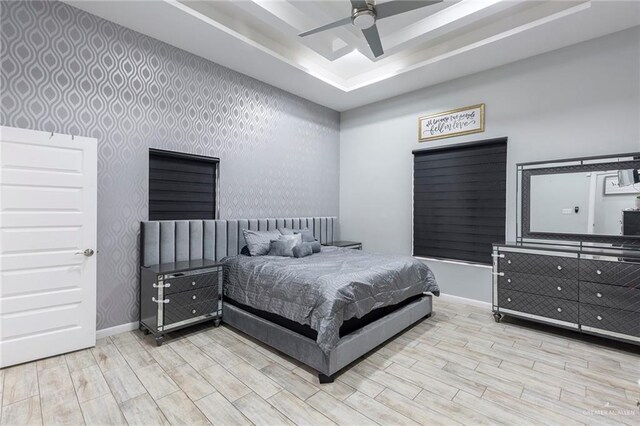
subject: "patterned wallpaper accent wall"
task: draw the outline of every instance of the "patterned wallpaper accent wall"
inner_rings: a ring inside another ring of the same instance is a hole
[[[138,320],[138,249],[139,221],[148,219],[148,147],[220,157],[220,218],[337,216],[339,191],[339,113],[310,102],[181,50],[58,2],[1,2],[0,7],[0,68],[0,125],[98,138],[98,329],[105,328]]]

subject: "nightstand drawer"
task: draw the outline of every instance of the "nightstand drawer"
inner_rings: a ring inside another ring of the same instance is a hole
[[[580,280],[594,282],[602,283],[619,286],[640,288],[640,264],[623,262],[609,261],[599,261],[587,259],[580,259]]]
[[[574,323],[578,323],[578,302],[527,293],[506,289],[499,290],[498,304],[501,309],[507,309],[559,320]]]
[[[165,296],[165,300],[170,300],[165,306],[165,312],[168,310],[173,309],[179,306],[183,306],[208,301],[219,301],[219,295],[218,286],[207,286],[199,289],[166,295]]]
[[[214,316],[218,315],[218,305],[217,301],[212,300],[209,300],[181,306],[174,306],[170,309],[164,309],[164,325],[165,329],[170,328],[171,324],[193,319],[205,315],[209,315]]]
[[[632,288],[595,283],[585,282],[580,282],[580,302],[593,305],[609,307],[618,309],[638,312],[638,320],[640,323],[640,288]]]
[[[505,271],[504,276],[500,276],[498,280],[499,289],[509,289],[529,293],[577,301],[579,292],[578,281],[574,279],[568,279],[536,275],[531,275],[519,272]]]
[[[578,279],[578,259],[568,257],[540,255],[503,251],[499,253],[505,256],[498,261],[500,272],[504,272],[509,271],[525,273],[533,275],[539,275],[570,279]]]
[[[164,287],[164,294],[167,295],[180,292],[212,286],[216,286],[216,293],[222,271],[215,271],[199,274],[169,277],[165,279],[163,283]]]
[[[640,337],[640,313],[599,306],[595,306],[586,304],[580,304],[580,319],[581,325],[610,331]]]

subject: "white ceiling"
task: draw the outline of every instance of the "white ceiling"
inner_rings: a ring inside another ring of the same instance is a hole
[[[320,104],[342,111],[522,59],[635,26],[640,25],[640,2],[636,0],[451,0],[379,21],[378,26],[385,54],[377,59],[373,57],[361,33],[350,25],[302,38],[297,33],[349,16],[351,8],[349,0],[208,0],[100,1],[66,0],[71,5],[248,75]]]

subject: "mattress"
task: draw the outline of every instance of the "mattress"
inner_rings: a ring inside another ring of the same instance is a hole
[[[339,337],[341,338],[350,334],[405,306],[424,296],[422,294],[410,297],[397,304],[376,309],[363,316],[362,318],[352,318],[344,321],[342,325],[339,329]],[[318,333],[308,325],[301,324],[278,315],[264,311],[262,311],[240,303],[228,297],[224,297],[224,302],[235,306],[261,318],[286,328],[312,340],[317,340]]]
[[[353,318],[361,319],[376,309],[395,306],[410,298],[430,292],[437,296],[439,289],[432,272],[425,264],[411,257],[373,254],[357,250],[333,247],[323,247],[321,252],[304,258],[238,255],[222,259],[224,266],[224,296],[240,305],[277,316],[307,327],[316,332],[316,342],[325,353],[330,352],[340,339],[340,330],[345,322]]]

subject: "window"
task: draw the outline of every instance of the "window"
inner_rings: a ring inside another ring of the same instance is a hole
[[[414,151],[414,167],[413,252],[414,256],[441,258],[491,264],[492,243],[505,240],[506,203],[506,166],[507,138],[502,138],[448,147],[441,147]]]
[[[219,159],[174,152],[150,149],[149,154],[149,220],[215,219],[217,210],[217,191]]]

